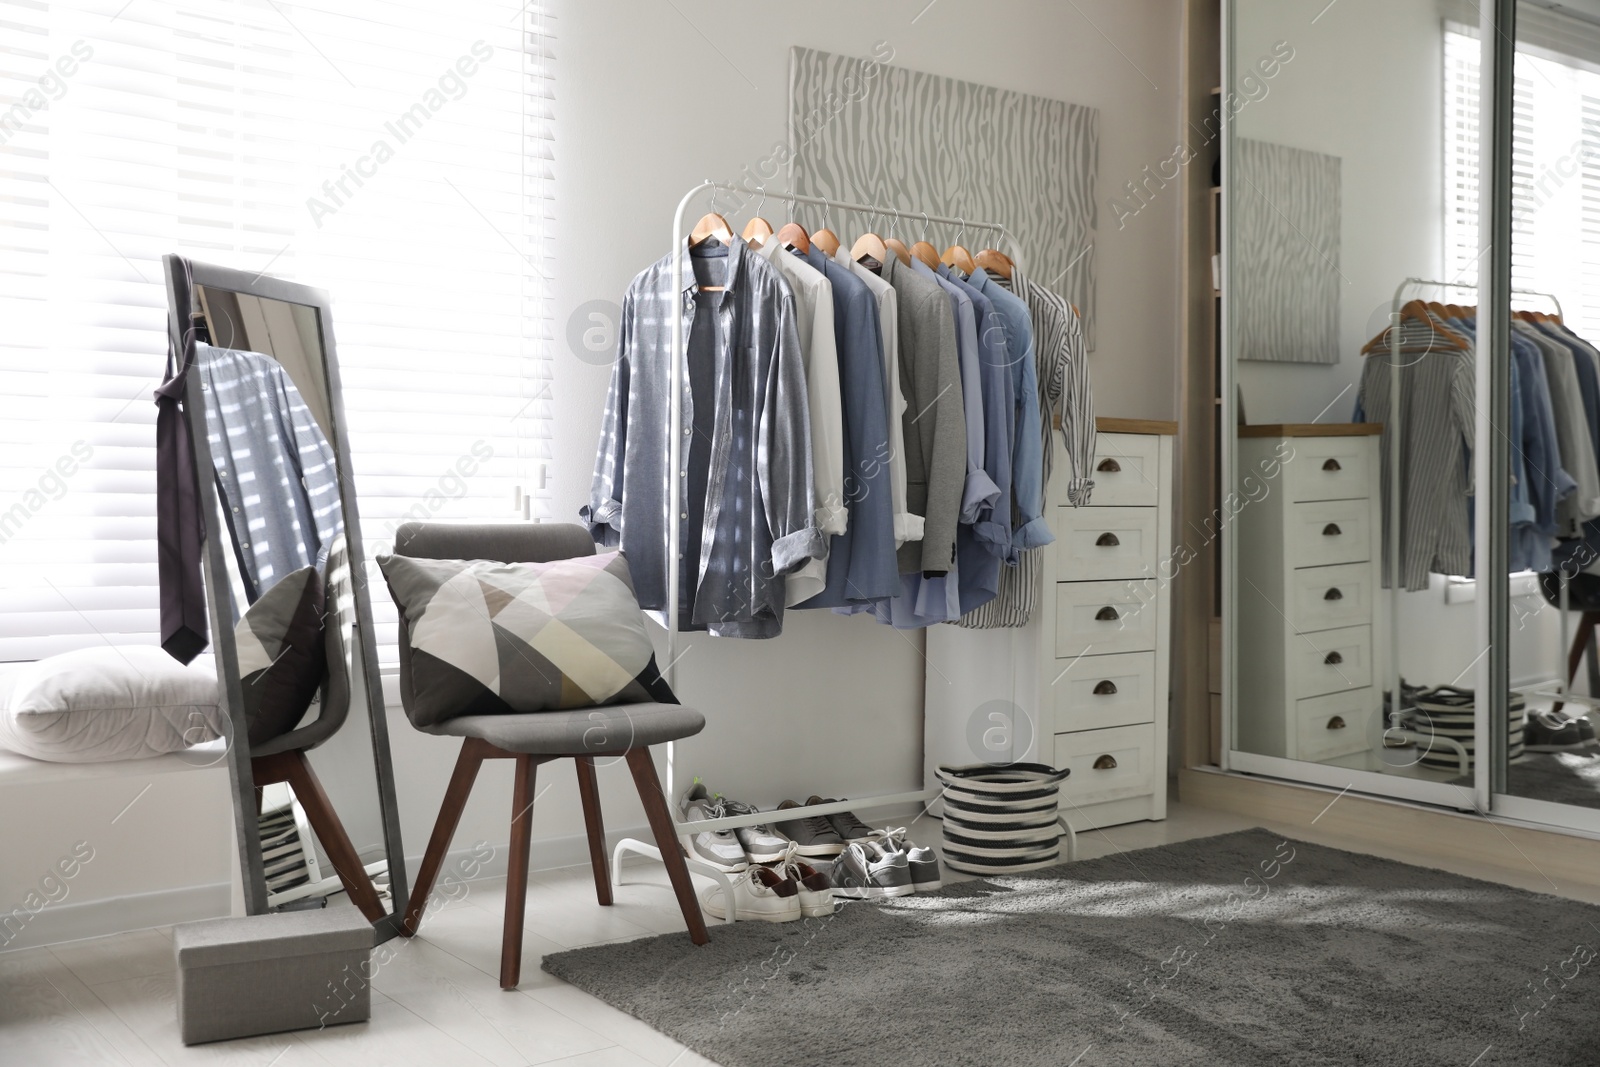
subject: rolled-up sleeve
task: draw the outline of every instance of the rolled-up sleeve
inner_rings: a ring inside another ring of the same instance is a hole
[[[825,551],[825,538],[817,525],[805,367],[796,326],[793,296],[786,292],[771,302],[776,312],[767,340],[771,346],[759,425],[758,476],[772,542],[772,566],[774,576],[786,575],[809,559],[822,558]]]
[[[621,541],[623,508],[622,504],[629,396],[634,337],[632,327],[635,298],[631,291],[624,303],[618,340],[618,350],[603,416],[589,503],[579,511],[594,541],[606,547],[618,547]]]

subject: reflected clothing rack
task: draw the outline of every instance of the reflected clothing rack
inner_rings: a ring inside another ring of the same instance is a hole
[[[668,437],[666,560],[677,560],[681,543],[680,515],[681,481],[670,473],[681,469],[682,399],[686,339],[682,330],[670,330],[670,421]],[[860,213],[992,232],[1009,245],[1007,251],[1014,262],[1021,262],[1019,244],[1003,223],[972,220],[786,192],[771,194],[774,199]],[[922,789],[784,809],[784,819],[799,819],[854,810],[927,803],[939,796],[939,789]],[[707,179],[690,188],[678,202],[673,221],[672,292],[682,292],[686,210],[695,197],[708,190],[768,195],[764,186],[751,190],[730,182],[718,182]],[[676,693],[680,607],[680,568],[667,566],[666,646],[663,676]],[[771,811],[679,823],[676,810],[672,812],[679,836],[763,824],[772,820]],[[620,886],[623,855],[633,853],[660,861],[660,850],[650,843],[632,838],[619,841],[613,851],[611,867],[613,885]],[[731,882],[725,873],[690,856],[687,861],[690,869],[714,878],[720,884],[726,901],[732,902]],[[675,743],[666,743],[666,792],[669,798],[677,797]],[[1075,834],[1068,825],[1068,859],[1076,858]],[[727,907],[725,922],[735,921],[735,908]]]

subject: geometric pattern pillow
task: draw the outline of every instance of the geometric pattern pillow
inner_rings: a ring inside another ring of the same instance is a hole
[[[409,635],[412,705],[409,714],[416,726],[428,726],[465,714],[519,713],[578,708],[618,702],[677,702],[656,669],[653,650],[625,559],[614,552],[541,563],[446,560],[391,555],[377,557]]]
[[[305,566],[282,577],[251,604],[235,627],[235,643],[250,744],[260,745],[296,728],[327,678],[328,664],[324,625],[325,596],[323,579],[315,566]]]

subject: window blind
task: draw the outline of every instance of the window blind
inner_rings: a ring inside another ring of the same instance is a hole
[[[1,2],[7,47],[0,50],[0,536],[0,660],[21,660],[94,644],[157,641],[153,398],[165,364],[165,296],[159,257],[165,252],[312,284],[328,291],[380,645],[392,659],[394,612],[372,560],[404,518],[511,519],[519,495],[533,518],[544,515],[551,397],[547,276],[552,214],[552,21],[544,5],[516,0],[454,0],[445,19],[431,0],[267,2],[126,0],[84,3]]]

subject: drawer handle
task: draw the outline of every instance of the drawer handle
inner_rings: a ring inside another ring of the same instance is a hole
[[[1093,765],[1093,770],[1107,770],[1116,769],[1118,765],[1116,760],[1112,755],[1106,754],[1097,758]]]
[[[1327,722],[1327,729],[1331,730],[1346,729],[1346,721],[1340,716],[1335,715]]]
[[[1335,523],[1328,523],[1322,530],[1322,536],[1338,536],[1342,534],[1341,528]]]
[[[1336,665],[1342,663],[1343,659],[1341,653],[1337,651],[1331,651],[1325,657],[1323,661],[1325,665]]]
[[[1323,600],[1330,601],[1335,601],[1343,599],[1343,594],[1337,587],[1329,589],[1325,594]]]
[[[1096,468],[1097,472],[1110,473],[1116,473],[1121,471],[1120,465],[1116,459],[1112,458],[1107,458],[1100,461]]]
[[[1112,606],[1105,606],[1098,611],[1095,617],[1096,621],[1116,621],[1120,618],[1117,612]]]
[[[1114,682],[1107,680],[1103,680],[1094,687],[1093,692],[1094,695],[1117,695],[1118,689]]]
[[[1340,464],[1335,458],[1328,458],[1322,466],[1322,470],[1327,471],[1338,471],[1342,469]]]
[[[1098,537],[1095,544],[1100,547],[1114,547],[1121,544],[1118,538],[1113,532],[1105,532]]]

